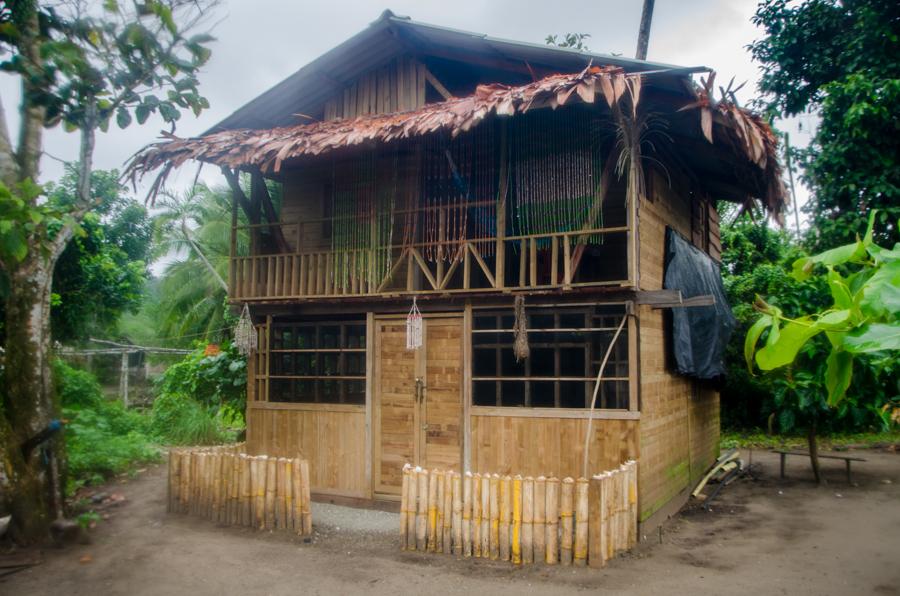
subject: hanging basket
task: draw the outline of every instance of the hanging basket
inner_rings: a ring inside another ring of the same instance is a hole
[[[422,346],[422,316],[417,306],[416,298],[414,297],[412,306],[408,314],[406,321],[406,346],[407,350],[415,350]]]
[[[241,354],[248,356],[258,348],[258,340],[256,332],[251,320],[248,306],[244,304],[239,320],[234,329],[234,345]]]

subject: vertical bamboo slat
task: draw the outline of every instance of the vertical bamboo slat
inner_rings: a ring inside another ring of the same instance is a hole
[[[415,535],[417,507],[418,470],[412,468],[409,473],[409,479],[407,503],[408,503],[407,532],[407,550],[415,550],[416,546]]]
[[[588,554],[588,562],[591,567],[598,568],[605,566],[602,515],[603,507],[603,475],[596,475],[590,479],[588,498],[589,503]]]
[[[310,505],[311,498],[310,495],[310,479],[309,462],[303,458],[300,462],[301,486],[300,484],[301,494],[301,519],[302,533],[309,536],[312,532],[312,517]]]
[[[499,550],[500,560],[506,561],[510,561],[510,529],[512,498],[511,492],[512,488],[512,478],[508,475],[501,478],[499,488],[500,508],[499,531]]]
[[[570,565],[572,561],[573,531],[574,484],[574,479],[567,477],[561,481],[560,506],[560,521],[561,531],[559,551],[560,563],[564,565]]]
[[[458,556],[462,554],[462,506],[461,483],[461,475],[457,472],[452,472],[452,505],[453,509],[452,528],[453,553]]]
[[[544,476],[539,476],[534,483],[533,524],[533,558],[534,562],[539,563],[545,561],[546,551],[546,480]]]
[[[426,539],[427,517],[428,483],[429,474],[427,470],[417,468],[417,494],[418,496],[416,522],[416,549],[424,552],[427,546]]]
[[[491,559],[496,561],[499,557],[499,526],[500,508],[499,489],[500,479],[497,474],[493,474],[490,479],[489,489],[490,501],[490,542],[489,546]]]
[[[490,558],[490,525],[491,515],[490,482],[490,474],[484,474],[481,479],[481,514],[482,518],[481,525],[481,556],[484,558]]]
[[[472,478],[472,516],[471,527],[472,549],[472,556],[477,558],[481,556],[481,531],[482,515],[481,492],[481,474],[475,473]]]
[[[277,458],[273,457],[269,457],[266,461],[266,480],[265,503],[265,528],[271,530],[275,528],[275,505],[277,489]]]
[[[559,559],[559,495],[560,483],[557,478],[552,477],[546,480],[546,530],[545,534],[546,542],[545,562],[550,565],[556,565]]]
[[[521,559],[524,564],[530,564],[534,562],[534,535],[533,531],[534,511],[534,499],[535,483],[532,477],[528,476],[523,480],[522,487],[522,506],[521,529]]]
[[[428,483],[427,534],[427,550],[430,552],[436,552],[437,516],[437,500],[438,492],[437,485],[440,473],[436,470],[432,470],[429,475]]]
[[[257,466],[255,481],[256,481],[255,490],[255,527],[260,530],[265,528],[265,502],[266,482],[267,460],[267,456],[261,456],[257,458]]]
[[[406,550],[408,545],[407,532],[409,484],[410,475],[409,464],[405,464],[402,471],[401,496],[400,521],[401,550]]]
[[[448,553],[452,553],[452,473],[448,470],[444,475],[444,488],[443,507],[444,511],[443,540],[443,552]]]
[[[587,562],[588,548],[588,517],[589,513],[588,496],[588,480],[582,477],[577,480],[575,486],[575,539],[573,553],[574,564],[577,566],[585,566]]]
[[[522,501],[522,480],[521,476],[517,475],[513,478],[512,485],[512,514],[511,537],[511,559],[513,563],[518,565],[522,563],[521,550]]]
[[[436,530],[437,534],[436,539],[436,552],[442,553],[445,552],[444,543],[444,526],[449,512],[445,511],[446,486],[444,473],[440,473],[437,483],[437,513]]]

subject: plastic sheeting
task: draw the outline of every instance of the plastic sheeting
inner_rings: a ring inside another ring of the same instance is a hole
[[[683,298],[710,295],[714,297],[716,304],[707,306],[678,307],[672,308],[672,319],[673,325],[672,342],[677,372],[683,375],[704,379],[711,379],[725,375],[724,350],[735,327],[736,321],[727,302],[718,263],[671,229],[667,227],[664,289],[680,290]]]

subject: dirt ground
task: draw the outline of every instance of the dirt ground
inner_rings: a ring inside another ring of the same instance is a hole
[[[777,456],[754,451],[753,462],[759,465],[757,480],[743,479],[725,488],[708,513],[695,505],[667,523],[661,537],[654,535],[636,550],[600,570],[539,566],[517,569],[508,564],[399,551],[393,529],[398,523],[396,515],[326,506],[314,509],[316,536],[306,540],[280,533],[264,533],[218,526],[205,520],[165,513],[164,467],[152,468],[135,480],[106,488],[127,498],[93,533],[92,544],[43,551],[41,564],[0,579],[0,594],[139,595],[178,594],[406,594],[526,594],[592,592],[626,594],[782,594],[799,595],[900,594],[900,454],[867,451],[858,453],[869,461],[854,465],[854,487],[845,482],[842,462],[824,462],[829,485],[821,489],[813,484],[804,459],[789,460],[787,480],[779,480]]]

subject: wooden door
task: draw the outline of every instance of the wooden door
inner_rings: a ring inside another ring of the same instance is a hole
[[[432,468],[460,470],[462,445],[462,319],[458,317],[426,318],[423,322],[423,346],[416,351],[406,350],[406,327],[404,319],[388,319],[376,321],[373,411],[373,490],[378,495],[398,495],[402,484],[402,467],[406,463]]]

